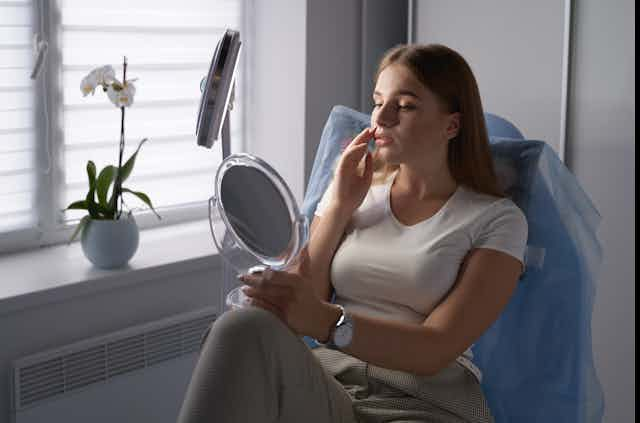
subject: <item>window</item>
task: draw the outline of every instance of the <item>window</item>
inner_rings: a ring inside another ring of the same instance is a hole
[[[195,145],[195,128],[200,92],[200,80],[206,75],[215,46],[226,28],[243,30],[243,0],[210,1],[206,0],[114,0],[107,2],[94,0],[22,1],[0,1],[0,90],[3,100],[0,104],[0,250],[64,241],[83,212],[61,212],[69,203],[83,198],[87,191],[86,162],[93,159],[98,169],[108,164],[117,164],[120,127],[120,110],[112,105],[103,91],[83,98],[79,88],[81,79],[94,68],[109,64],[115,68],[117,78],[122,80],[122,57],[127,56],[127,79],[137,78],[135,101],[125,114],[126,158],[133,152],[142,138],[150,139],[140,150],[133,173],[125,184],[134,190],[146,192],[163,218],[161,225],[206,215],[206,201],[212,193],[214,174],[222,158],[219,143],[210,150]],[[242,83],[238,83],[231,122],[232,150],[243,144],[244,127]],[[29,78],[34,64],[32,38],[34,33],[42,33],[49,43],[46,65],[36,81]],[[125,197],[126,204],[134,210],[140,227],[158,224],[141,201]],[[243,82],[244,66],[241,58],[237,78]]]
[[[37,219],[33,206],[35,200],[36,180],[37,173],[35,159],[36,147],[34,105],[34,88],[29,76],[29,68],[31,64],[31,43],[33,14],[30,3],[24,1],[0,1],[0,95],[2,99],[0,103],[0,232],[8,231],[33,226]]]

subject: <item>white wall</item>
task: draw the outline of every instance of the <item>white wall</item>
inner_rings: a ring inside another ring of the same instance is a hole
[[[604,249],[604,259],[596,295],[592,324],[594,353],[597,371],[605,392],[605,421],[609,423],[635,422],[635,142],[635,0],[619,0],[608,2],[597,0],[575,1],[575,17],[572,72],[573,76],[570,91],[568,159],[569,165],[602,214],[603,220],[599,233]]]
[[[501,0],[485,0],[481,2],[458,0],[444,2],[436,0],[416,0],[415,5],[415,41],[421,43],[442,43],[459,52],[469,63],[478,82],[484,110],[504,117],[515,123],[528,138],[544,140],[558,152],[560,143],[560,115],[562,104],[562,38],[564,27],[564,0],[542,0],[529,2]]]
[[[604,2],[597,0],[573,1],[572,57],[570,78],[566,162],[603,216],[603,221],[599,232],[605,255],[598,284],[592,321],[594,355],[597,374],[602,384],[605,397],[605,423],[635,422],[635,30],[635,3],[631,0]],[[501,0],[478,2],[416,0],[416,42],[441,42],[459,51],[467,58],[476,74],[486,110],[506,117],[514,122],[527,137],[542,139],[557,148],[560,116],[563,2],[552,0],[532,2],[512,2]]]
[[[253,7],[254,20],[253,37],[246,39],[243,46],[245,54],[254,58],[250,70],[252,79],[247,98],[247,110],[250,115],[247,151],[266,160],[286,181],[300,205],[304,191],[305,114],[306,52],[306,18],[307,2],[292,0],[248,1]]]

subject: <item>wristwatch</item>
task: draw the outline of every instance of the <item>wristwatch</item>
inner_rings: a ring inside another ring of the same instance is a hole
[[[353,335],[354,323],[350,315],[345,311],[344,307],[338,304],[334,304],[341,310],[341,314],[337,322],[330,332],[328,342],[325,344],[320,343],[321,345],[325,345],[330,348],[343,349],[350,345]]]

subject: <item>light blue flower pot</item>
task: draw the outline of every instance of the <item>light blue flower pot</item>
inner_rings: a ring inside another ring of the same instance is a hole
[[[86,257],[97,267],[105,269],[112,269],[122,267],[126,265],[136,252],[139,242],[139,231],[134,217],[130,215],[117,220],[89,220],[83,230],[81,240],[82,249]]]

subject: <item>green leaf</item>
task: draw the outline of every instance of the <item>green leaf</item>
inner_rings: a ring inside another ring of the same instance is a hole
[[[87,169],[87,171],[89,182],[89,186],[90,190],[94,190],[95,189],[96,179],[96,167],[93,161],[88,161],[86,169]]]
[[[114,187],[108,202],[107,207],[108,209],[113,211],[114,216],[117,210],[117,188],[118,168],[115,168],[114,179]]]
[[[130,175],[133,169],[135,163],[136,157],[141,147],[149,139],[145,138],[140,141],[140,142],[135,152],[126,162],[122,168],[122,173],[120,181],[121,185]]]
[[[95,219],[99,219],[99,211],[98,206],[95,202],[95,190],[93,187],[89,192],[86,197],[87,209],[88,210],[91,217]]]
[[[76,201],[70,204],[65,210],[78,209],[87,210],[87,204],[86,200],[78,200],[80,201]]]
[[[117,172],[115,166],[108,165],[101,171],[98,177],[97,182],[96,189],[99,205],[104,209],[108,210],[110,206],[107,201],[107,196],[109,188],[113,182],[115,178]]]
[[[90,217],[89,215],[85,215],[80,221],[76,227],[68,243],[71,243],[76,237],[84,227],[88,221],[89,221]]]
[[[147,195],[145,193],[141,192],[136,192],[124,187],[122,189],[123,194],[125,192],[132,194],[136,196],[146,204],[150,207],[153,212],[158,218],[159,219],[161,219],[161,217],[155,210],[152,205],[151,201]]]

